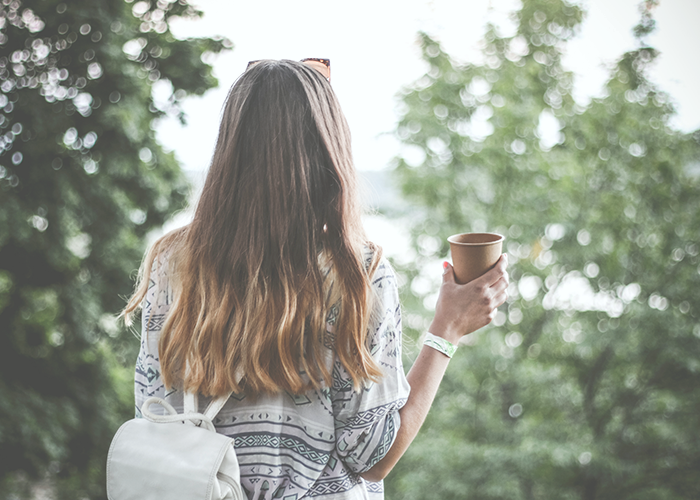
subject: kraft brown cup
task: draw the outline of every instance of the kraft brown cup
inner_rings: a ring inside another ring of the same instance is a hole
[[[467,283],[479,277],[495,266],[502,253],[502,244],[504,240],[504,236],[494,233],[465,233],[453,235],[448,238],[450,245],[452,258],[456,281],[461,284]]]

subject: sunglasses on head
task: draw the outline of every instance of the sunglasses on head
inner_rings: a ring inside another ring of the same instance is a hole
[[[325,58],[306,58],[299,61],[316,70],[320,73],[330,82],[330,60]],[[249,62],[246,69],[248,69],[262,60],[255,60]]]

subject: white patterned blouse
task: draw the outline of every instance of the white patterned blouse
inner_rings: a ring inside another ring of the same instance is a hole
[[[379,383],[370,383],[359,393],[353,390],[351,378],[329,347],[329,362],[333,364],[331,386],[298,395],[285,393],[253,399],[244,395],[233,395],[214,421],[218,432],[234,438],[236,451],[241,468],[241,482],[249,500],[290,500],[313,499],[328,500],[383,499],[383,483],[367,482],[359,476],[383,458],[393,443],[400,425],[399,410],[405,403],[410,390],[401,362],[402,342],[401,317],[396,277],[387,260],[382,259],[372,279],[372,289],[376,293],[375,310],[368,332],[368,344],[373,357],[385,372]],[[154,270],[143,306],[141,347],[135,369],[135,396],[136,416],[141,417],[140,408],[144,401],[151,396],[163,397],[181,413],[183,408],[182,393],[176,390],[166,391],[161,378],[158,351],[159,334],[172,302],[172,294],[163,265]],[[327,331],[331,337],[338,309],[332,308],[327,317]],[[208,398],[199,397],[200,410],[208,403]]]

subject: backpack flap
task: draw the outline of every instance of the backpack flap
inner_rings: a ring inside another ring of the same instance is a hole
[[[208,430],[179,422],[173,423],[156,423],[138,417],[123,424],[115,436],[110,447],[107,465],[107,492],[109,500],[178,500],[245,500],[240,487],[240,473],[232,439]]]

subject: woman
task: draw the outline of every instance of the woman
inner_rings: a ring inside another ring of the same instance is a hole
[[[250,499],[301,498],[348,499],[383,498],[382,481],[411,443],[426,416],[450,358],[444,352],[461,337],[491,322],[496,308],[505,301],[508,279],[503,256],[495,268],[468,285],[456,285],[451,267],[447,264],[431,330],[433,347],[423,347],[407,378],[401,364],[401,324],[396,277],[379,249],[367,241],[362,228],[347,124],[331,87],[328,60],[302,61],[258,61],[237,80],[229,93],[211,166],[192,223],[157,240],[142,264],[140,283],[125,310],[126,315],[143,305],[141,349],[136,366],[136,413],[146,398],[160,395],[181,411],[183,390],[192,390],[208,398],[233,393],[215,421],[217,431],[234,437],[244,490]]]

